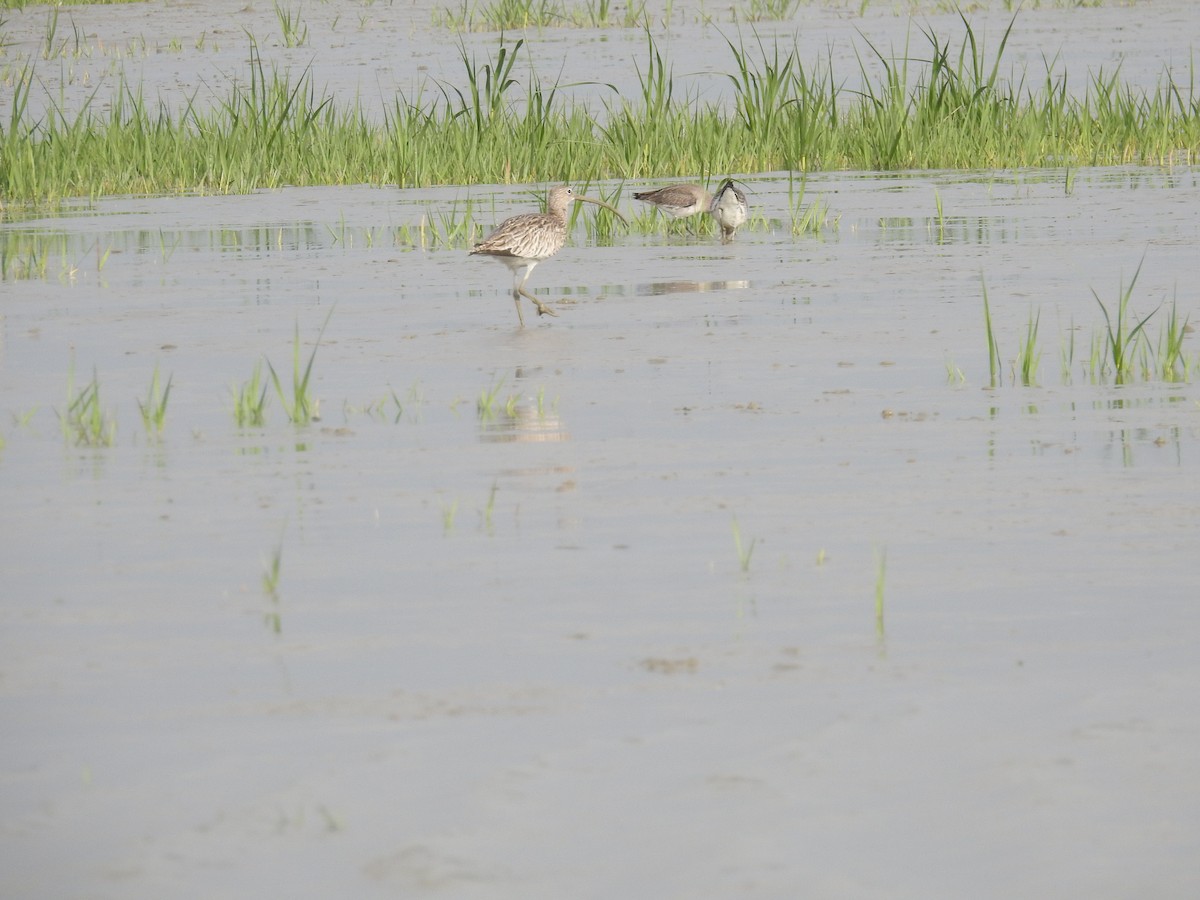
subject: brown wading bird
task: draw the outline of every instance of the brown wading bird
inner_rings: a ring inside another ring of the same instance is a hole
[[[707,211],[721,227],[723,243],[731,241],[737,228],[747,220],[748,206],[745,194],[735,187],[732,179],[726,179],[714,196],[699,186],[687,184],[673,184],[656,190],[634,194],[635,199],[651,204],[674,218],[685,218]]]
[[[534,268],[538,263],[555,255],[564,245],[567,233],[567,209],[572,202],[589,202],[608,208],[623,222],[627,222],[616,209],[603,201],[583,196],[575,196],[568,185],[560,185],[551,188],[548,194],[546,213],[529,213],[516,215],[505,220],[489,235],[472,249],[469,253],[490,256],[505,264],[514,274],[512,294],[517,310],[520,323],[524,327],[521,300],[522,295],[534,303],[539,315],[558,316],[555,311],[524,290],[524,286]]]

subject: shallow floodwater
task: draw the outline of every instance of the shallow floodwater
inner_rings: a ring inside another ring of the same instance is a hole
[[[0,281],[0,791],[0,894],[7,896],[718,897],[1195,896],[1200,815],[1196,549],[1200,544],[1200,394],[1192,382],[1088,376],[1090,348],[1133,276],[1132,308],[1156,342],[1171,305],[1195,322],[1200,170],[1186,168],[809,175],[804,198],[830,210],[821,234],[792,235],[787,173],[745,175],[755,221],[726,247],[707,235],[619,233],[611,246],[594,246],[580,221],[567,248],[535,270],[529,286],[560,313],[518,329],[504,266],[432,244],[432,223],[469,213],[483,229],[538,202],[526,187],[288,189],[245,197],[115,198],[54,218],[0,225],[8,258],[44,260],[44,276]],[[321,420],[296,428],[271,390],[265,427],[237,427],[230,394],[266,359],[289,382],[297,329]],[[87,449],[64,440],[59,424],[72,368],[77,388],[95,376],[117,429],[114,447]],[[149,439],[138,411],[156,368],[172,382],[164,433]],[[1012,365],[1031,317],[1039,317],[1037,385],[1013,384]],[[983,284],[1004,364],[1003,385],[989,388]],[[263,582],[279,552],[278,584]]]

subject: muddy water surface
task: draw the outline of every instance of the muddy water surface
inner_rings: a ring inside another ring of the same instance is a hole
[[[0,459],[2,894],[17,896],[879,897],[1196,894],[1196,547],[1200,545],[1200,395],[1189,380],[1090,378],[1091,343],[1140,265],[1132,306],[1156,341],[1169,307],[1200,319],[1194,279],[1200,181],[1195,168],[810,176],[805,195],[830,207],[821,235],[792,235],[786,174],[746,176],[756,221],[726,247],[706,236],[625,234],[596,247],[580,222],[567,248],[536,270],[530,285],[561,314],[518,328],[503,266],[421,242],[420,222],[466,210],[485,228],[536,203],[523,188],[489,186],[412,191],[380,187],[291,189],[248,197],[112,199],[61,217],[3,225],[5,247],[38,248],[45,276],[0,282]],[[297,328],[321,420],[295,428],[271,394],[263,428],[238,428],[229,397],[264,358],[289,380]],[[117,431],[113,448],[76,448],[59,429],[71,367],[77,386],[95,375]],[[173,381],[163,437],[147,438],[138,411],[156,367]],[[1012,365],[1031,317],[1039,317],[1037,385],[1013,385]],[[987,283],[1004,384],[989,388],[981,284]],[[263,581],[280,550],[278,584]]]

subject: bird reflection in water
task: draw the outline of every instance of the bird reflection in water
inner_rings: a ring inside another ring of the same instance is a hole
[[[635,292],[641,296],[655,296],[674,293],[699,293],[750,288],[750,280],[741,280],[702,282],[686,280],[659,282],[638,285]]]

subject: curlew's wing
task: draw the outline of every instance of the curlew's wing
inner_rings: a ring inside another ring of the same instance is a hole
[[[565,227],[547,214],[528,213],[514,216],[502,222],[500,226],[482,241],[474,246],[470,253],[515,257],[526,259],[544,259],[559,251],[565,241]]]

